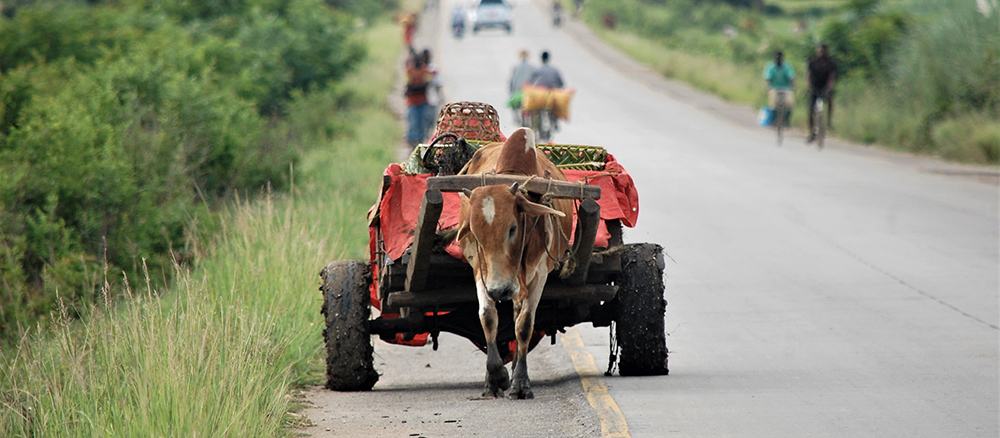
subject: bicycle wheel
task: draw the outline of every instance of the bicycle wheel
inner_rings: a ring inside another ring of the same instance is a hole
[[[824,109],[824,102],[822,99],[818,99],[816,105],[815,114],[815,121],[817,128],[816,137],[818,149],[823,149],[824,145],[827,123],[825,119],[826,115]]]
[[[541,110],[539,113],[539,119],[538,128],[536,131],[539,143],[547,143],[551,140],[552,134],[552,112],[548,110]]]
[[[781,147],[783,140],[783,135],[784,125],[786,121],[784,105],[783,103],[777,103],[775,111],[775,124],[777,136],[777,145]]]
[[[816,146],[823,150],[823,143],[826,139],[826,123],[823,119],[826,114],[820,109],[818,120],[819,120],[819,125],[816,129]]]

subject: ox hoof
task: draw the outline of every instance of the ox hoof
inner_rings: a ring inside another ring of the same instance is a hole
[[[526,399],[533,399],[533,393],[530,387],[526,382],[522,384],[519,382],[514,384],[514,385],[508,396],[511,399],[523,400]]]
[[[482,394],[482,397],[486,398],[489,397],[496,398],[500,398],[504,397],[504,391],[498,388],[491,388],[487,385]]]
[[[502,367],[492,373],[487,372],[486,379],[486,383],[483,395],[485,397],[504,397],[504,391],[510,388],[510,382],[509,375],[506,368]]]

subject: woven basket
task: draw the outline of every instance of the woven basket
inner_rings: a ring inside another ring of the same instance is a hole
[[[596,171],[603,170],[607,157],[607,152],[605,148],[596,146],[540,144],[536,147],[541,150],[551,162],[561,169],[583,170]]]
[[[454,134],[467,140],[477,140],[487,142],[499,142],[503,139],[500,129],[499,117],[494,107],[488,104],[476,102],[463,101],[446,104],[439,112],[434,138],[447,133]]]

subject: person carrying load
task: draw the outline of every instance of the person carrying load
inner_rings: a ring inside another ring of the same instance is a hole
[[[547,141],[551,138],[551,131],[558,130],[558,119],[569,119],[569,103],[574,91],[564,89],[565,84],[559,70],[549,64],[550,56],[549,51],[543,51],[541,55],[542,64],[530,77],[529,84],[523,87],[524,96],[523,103],[524,113],[531,115],[523,120],[524,125],[528,123],[537,131],[540,140]]]

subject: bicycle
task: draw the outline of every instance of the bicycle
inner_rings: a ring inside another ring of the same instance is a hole
[[[786,103],[787,97],[793,91],[785,89],[774,89],[775,94],[774,113],[774,124],[777,135],[777,142],[778,146],[782,146],[784,131],[788,124],[788,115],[790,111]]]
[[[556,122],[554,112],[550,109],[542,109],[535,111],[523,111],[522,116],[522,125],[531,128],[536,134],[538,143],[548,143],[552,138]]]
[[[825,94],[816,95],[813,111],[813,122],[814,130],[811,134],[815,136],[815,140],[819,149],[823,149],[828,121],[824,119],[827,117],[825,112],[826,96]]]

